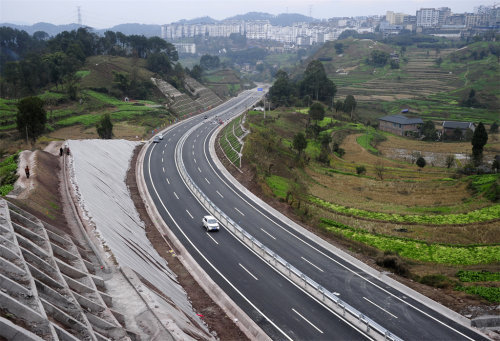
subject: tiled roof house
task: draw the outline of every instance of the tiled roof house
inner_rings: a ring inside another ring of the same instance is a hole
[[[410,132],[418,132],[423,122],[422,118],[413,117],[409,117],[402,115],[393,115],[385,116],[379,119],[379,128],[380,130],[388,132],[402,136],[406,136]]]

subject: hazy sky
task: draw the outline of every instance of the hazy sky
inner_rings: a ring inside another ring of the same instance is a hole
[[[416,9],[428,7],[450,7],[453,13],[472,12],[475,6],[484,5],[492,5],[495,0],[378,0],[374,1],[368,0],[204,0],[82,0],[78,1],[68,0],[0,0],[0,22],[5,22],[19,24],[31,24],[39,22],[47,22],[55,24],[78,23],[77,6],[81,8],[82,24],[96,28],[108,28],[118,24],[127,23],[164,24],[183,19],[190,19],[203,16],[209,16],[216,19],[220,19],[253,11],[265,12],[273,14],[286,13],[298,13],[315,17],[320,19],[341,16],[357,16],[379,14],[384,14],[388,10],[415,15]]]

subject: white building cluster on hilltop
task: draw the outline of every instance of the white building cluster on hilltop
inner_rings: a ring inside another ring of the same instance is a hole
[[[446,35],[458,37],[475,34],[480,31],[489,30],[499,31],[500,25],[500,9],[494,5],[476,7],[474,13],[453,13],[449,7],[435,8],[421,8],[413,15],[388,11],[385,16],[376,16],[345,18],[336,18],[308,23],[295,23],[291,26],[284,26],[272,25],[269,20],[254,20],[250,21],[238,20],[228,20],[212,23],[189,23],[183,22],[167,24],[162,26],[162,38],[172,41],[178,41],[186,38],[203,37],[228,37],[232,34],[240,34],[251,40],[262,40],[275,41],[286,44],[304,46],[335,40],[347,29],[356,31],[360,33],[380,31],[385,35],[398,34],[402,29],[438,35]],[[183,51],[190,53],[195,49],[194,44],[179,46]]]

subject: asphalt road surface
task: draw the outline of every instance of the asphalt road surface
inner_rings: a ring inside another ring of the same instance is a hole
[[[220,231],[208,233],[202,228],[201,218],[209,213],[191,193],[180,176],[174,157],[175,148],[182,148],[182,157],[187,173],[216,206],[258,240],[319,284],[400,338],[407,340],[478,340],[484,337],[418,302],[339,257],[334,253],[304,236],[256,204],[224,177],[211,158],[209,152],[209,138],[219,126],[219,120],[225,120],[240,113],[258,101],[262,93],[254,90],[245,92],[216,108],[193,119],[181,123],[166,131],[162,141],[149,145],[144,162],[144,174],[148,190],[158,210],[168,226],[206,272],[273,340],[348,340],[370,338],[363,331],[304,292],[245,246],[222,226]],[[197,126],[181,144],[179,140],[193,126]]]

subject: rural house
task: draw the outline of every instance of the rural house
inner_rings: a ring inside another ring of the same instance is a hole
[[[412,134],[420,132],[420,128],[423,123],[423,119],[416,117],[408,117],[403,115],[395,115],[385,116],[379,119],[379,128],[380,130],[388,132],[402,136],[407,136],[409,132]]]
[[[470,130],[472,134],[474,132],[476,127],[474,123],[470,122],[450,121],[443,121],[442,128],[442,132],[443,136],[451,137],[455,137],[454,136],[456,130],[460,130],[463,138],[466,136],[469,130]]]

